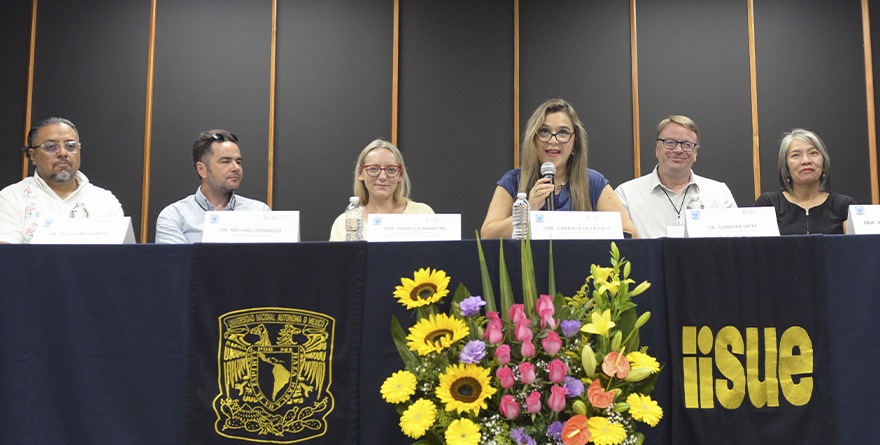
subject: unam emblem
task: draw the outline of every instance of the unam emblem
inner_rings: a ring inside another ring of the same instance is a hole
[[[214,430],[221,436],[252,441],[276,443],[294,443],[322,436],[327,432],[326,418],[334,408],[334,398],[330,391],[332,352],[335,319],[324,314],[303,310],[284,308],[253,308],[226,313],[219,318],[220,334],[219,338],[218,371],[219,393],[212,403],[217,417]]]

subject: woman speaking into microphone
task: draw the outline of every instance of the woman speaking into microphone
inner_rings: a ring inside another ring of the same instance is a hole
[[[522,167],[508,171],[498,182],[481,230],[482,238],[510,238],[512,234],[512,206],[518,192],[526,193],[532,210],[548,210],[547,205],[551,199],[556,211],[615,211],[620,213],[623,231],[636,237],[636,230],[628,214],[604,176],[597,171],[587,168],[587,134],[573,107],[563,99],[551,99],[540,105],[532,114],[523,133],[521,161]],[[556,168],[551,180],[548,167],[542,168],[548,161]]]

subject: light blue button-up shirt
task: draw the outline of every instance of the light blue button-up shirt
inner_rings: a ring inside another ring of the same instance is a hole
[[[194,243],[202,241],[205,212],[217,210],[208,201],[199,187],[195,193],[172,204],[163,209],[158,216],[155,243],[160,244],[183,244]],[[234,194],[223,211],[270,211],[269,207],[263,202]]]

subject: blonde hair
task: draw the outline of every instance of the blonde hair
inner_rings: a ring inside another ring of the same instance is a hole
[[[400,203],[409,200],[411,185],[401,152],[395,145],[382,139],[375,139],[366,146],[358,156],[354,172],[353,190],[353,194],[359,198],[362,206],[369,204],[369,193],[363,181],[359,179],[360,174],[363,168],[365,157],[372,151],[378,149],[387,149],[393,154],[396,163],[400,165],[402,169],[400,174],[402,179],[394,190],[393,199],[395,203]]]
[[[555,98],[547,101],[542,104],[533,112],[526,125],[523,136],[521,161],[521,173],[519,191],[528,193],[540,177],[540,169],[537,146],[535,140],[537,132],[543,125],[547,115],[559,112],[565,113],[571,120],[574,127],[574,139],[571,156],[567,159],[566,164],[568,178],[567,185],[571,194],[572,210],[578,211],[593,210],[590,199],[589,180],[587,176],[587,155],[588,139],[586,131],[576,112],[572,106],[563,99]]]

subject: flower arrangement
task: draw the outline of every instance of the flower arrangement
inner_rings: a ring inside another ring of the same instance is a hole
[[[501,251],[500,288],[501,311],[497,310],[481,246],[479,250],[485,298],[470,295],[463,285],[458,286],[448,313],[441,313],[438,306],[449,293],[449,278],[444,271],[426,268],[416,271],[412,279],[404,277],[394,293],[399,303],[415,312],[417,322],[406,333],[396,319],[392,318],[392,335],[406,367],[387,378],[381,388],[382,398],[399,409],[401,431],[421,444],[473,445],[482,444],[519,444],[609,445],[642,443],[645,437],[635,429],[639,421],[654,427],[662,417],[662,408],[649,396],[661,365],[639,345],[638,329],[650,319],[649,311],[638,316],[632,298],[651,287],[646,280],[631,290],[630,262],[620,257],[616,244],[611,243],[611,267],[592,266],[583,286],[571,297],[556,295],[550,244],[549,293],[537,296],[529,241],[522,241],[523,304],[515,304]]]

